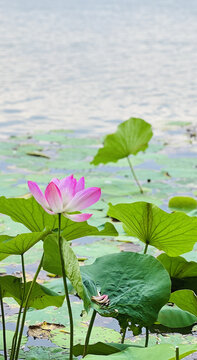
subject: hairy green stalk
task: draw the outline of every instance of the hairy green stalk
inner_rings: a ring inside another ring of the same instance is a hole
[[[179,360],[179,348],[180,347],[176,346],[176,351],[175,349],[176,355],[176,360]]]
[[[24,306],[23,315],[22,317],[20,330],[19,334],[18,341],[16,349],[16,353],[14,359],[17,360],[18,360],[18,357],[21,343],[23,332],[24,327],[25,323],[26,313],[27,313],[29,300],[30,299],[33,288],[36,282],[36,280],[38,276],[41,269],[44,257],[44,254],[43,254],[39,265],[35,274],[32,282],[30,286],[29,290],[25,299]]]
[[[74,329],[73,318],[71,305],[69,296],[67,282],[65,268],[63,253],[62,243],[61,234],[60,236],[61,230],[61,213],[59,213],[58,216],[58,240],[60,255],[62,272],[64,287],[66,298],[67,306],[69,315],[70,331],[70,351],[69,360],[71,360],[73,359],[73,355]]]
[[[144,250],[144,254],[146,254],[148,249],[148,245],[150,244],[146,243]]]
[[[149,331],[147,326],[146,328],[146,332],[145,343],[145,347],[148,347],[149,337]]]
[[[143,190],[137,177],[135,173],[129,157],[127,156],[128,163],[131,170],[133,176],[136,183],[139,188],[141,194],[143,194]]]
[[[4,355],[4,359],[7,360],[7,350],[6,337],[6,333],[5,318],[3,303],[3,301],[1,287],[0,288],[0,299],[1,311],[2,321],[3,335],[3,339]]]
[[[84,348],[83,357],[84,358],[87,354],[89,342],[90,337],[91,333],[95,318],[97,313],[96,310],[93,310],[92,316],[89,324],[88,330],[86,336]]]
[[[23,278],[23,292],[21,304],[19,310],[16,327],[15,332],[13,337],[11,351],[10,360],[13,360],[15,354],[17,341],[19,329],[20,322],[22,310],[25,297],[26,285],[26,278],[25,269],[24,258],[24,254],[22,254],[21,257],[22,270]]]
[[[126,335],[127,327],[124,329],[123,330],[121,341],[121,344],[124,344],[125,337]]]

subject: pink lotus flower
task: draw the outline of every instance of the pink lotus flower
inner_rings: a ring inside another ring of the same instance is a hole
[[[55,214],[62,213],[62,215],[76,222],[82,222],[88,220],[93,214],[72,214],[72,213],[80,211],[90,206],[99,200],[101,195],[101,189],[96,187],[92,187],[85,189],[85,181],[84,177],[80,178],[78,182],[72,175],[60,180],[54,177],[48,185],[46,189],[44,194],[36,183],[28,180],[28,186],[30,191],[36,200],[43,208],[47,212],[52,215]]]

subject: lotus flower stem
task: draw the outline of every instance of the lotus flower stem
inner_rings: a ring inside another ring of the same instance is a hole
[[[121,344],[124,344],[125,337],[126,335],[127,328],[126,326],[123,330],[123,332],[121,340]]]
[[[179,360],[179,347],[177,345],[175,350],[176,354],[176,360]]]
[[[4,354],[4,359],[7,360],[7,352],[6,337],[6,333],[5,318],[3,303],[3,299],[1,290],[1,286],[0,289],[0,296],[1,310],[2,322],[3,334],[3,338]]]
[[[136,183],[139,188],[141,194],[143,194],[143,190],[137,177],[135,173],[129,157],[127,157],[128,163],[131,170],[133,176]]]
[[[87,354],[89,342],[90,337],[92,329],[95,319],[97,313],[96,310],[93,310],[92,316],[89,324],[88,330],[86,336],[84,348],[83,357],[84,358]]]
[[[36,272],[32,281],[28,292],[25,300],[24,305],[23,315],[22,317],[20,330],[18,340],[15,357],[15,358],[13,359],[18,360],[18,358],[20,347],[21,342],[22,338],[25,321],[27,311],[28,307],[29,300],[35,283],[41,269],[43,263],[44,255],[45,254],[43,254]]]
[[[146,328],[146,334],[145,343],[145,347],[148,347],[149,337],[149,331],[147,326]]]
[[[24,254],[21,254],[22,273],[23,275],[23,294],[21,304],[19,310],[16,327],[15,332],[13,337],[11,351],[10,360],[14,359],[14,355],[15,353],[17,340],[19,327],[20,323],[20,321],[23,305],[25,297],[26,285],[26,278],[25,269],[24,258]]]
[[[62,245],[62,241],[60,233],[61,231],[61,213],[59,213],[58,216],[58,240],[60,255],[62,271],[63,280],[66,298],[67,306],[69,315],[70,329],[70,351],[69,360],[72,360],[73,358],[73,347],[74,329],[73,318],[71,305],[69,297],[68,289],[67,284],[66,274],[65,269]]]

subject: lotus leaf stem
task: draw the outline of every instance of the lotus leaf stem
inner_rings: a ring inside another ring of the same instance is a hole
[[[28,307],[29,299],[30,299],[33,288],[36,282],[36,280],[38,276],[41,269],[44,257],[44,254],[43,254],[36,272],[32,281],[28,292],[24,303],[24,307],[23,314],[21,322],[21,324],[18,341],[16,351],[15,360],[19,359],[18,358],[20,347],[21,342],[22,338],[25,321],[27,311]]]
[[[149,243],[146,243],[144,250],[144,254],[148,253],[147,252]]]
[[[125,337],[126,335],[127,328],[126,326],[123,330],[123,332],[121,340],[121,344],[124,344]]]
[[[92,316],[89,324],[88,330],[86,336],[84,348],[83,357],[84,358],[87,354],[89,342],[90,337],[93,326],[95,319],[97,313],[96,310],[93,310]]]
[[[136,183],[139,188],[141,194],[143,194],[143,190],[137,177],[134,170],[129,157],[127,156],[128,163],[131,170],[133,176]]]
[[[63,253],[62,244],[62,239],[60,235],[61,231],[61,213],[59,213],[58,216],[58,240],[60,255],[61,264],[63,280],[66,298],[67,306],[69,315],[70,331],[70,351],[69,360],[72,360],[73,358],[73,348],[74,328],[72,310],[71,305],[69,297],[67,282],[65,268]]]
[[[22,299],[19,310],[16,327],[15,332],[13,337],[11,351],[10,360],[13,360],[16,349],[17,340],[19,328],[21,316],[23,305],[25,297],[26,287],[26,278],[25,269],[24,258],[24,254],[21,254],[22,273],[23,275],[23,292]]]
[[[1,311],[2,321],[3,335],[3,339],[4,355],[4,359],[7,360],[7,352],[6,337],[6,333],[5,318],[3,303],[3,300],[1,288],[0,286],[0,295]]]
[[[146,328],[146,332],[145,343],[145,347],[148,347],[149,337],[149,331],[147,326]]]
[[[176,346],[176,351],[175,349],[176,355],[176,360],[179,360],[179,348],[180,347]]]

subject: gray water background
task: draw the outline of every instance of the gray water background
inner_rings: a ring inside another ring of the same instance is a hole
[[[115,129],[118,123],[132,116],[144,118],[157,129],[171,121],[190,121],[196,125],[197,105],[196,97],[197,83],[197,0],[191,0],[0,0],[0,131],[2,135],[53,129],[74,129],[95,134],[106,133]]]

